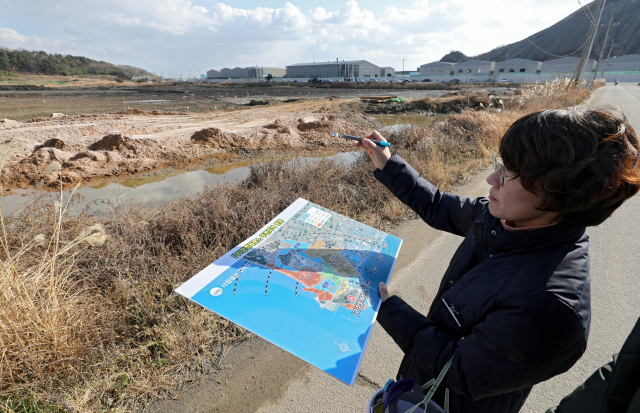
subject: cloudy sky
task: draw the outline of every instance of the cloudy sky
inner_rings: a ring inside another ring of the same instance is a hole
[[[521,39],[553,24],[579,8],[578,0],[494,0],[490,1],[460,0],[381,1],[309,0],[235,0],[224,3],[204,0],[0,0],[0,46],[84,56],[117,64],[130,64],[167,76],[171,74],[194,75],[215,68],[256,65],[284,67],[288,64],[316,61],[365,59],[377,64],[402,70],[403,58],[406,71],[414,69],[421,64],[439,59],[451,50],[459,50],[468,55],[478,54]]]

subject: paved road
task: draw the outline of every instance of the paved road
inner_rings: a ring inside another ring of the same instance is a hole
[[[402,357],[401,352],[380,326],[376,324],[355,385],[350,387],[259,338],[232,350],[227,362],[229,369],[222,371],[183,393],[181,399],[174,403],[156,404],[150,411],[167,412],[171,411],[196,412],[235,411],[267,413],[295,412],[362,413],[371,394],[390,378],[394,377]],[[640,195],[626,202],[608,221],[598,227],[590,228],[593,321],[588,349],[582,359],[568,372],[536,386],[522,410],[523,413],[543,412],[570,392],[599,366],[609,361],[611,354],[618,352],[625,338],[640,314],[640,256],[634,251],[640,239]],[[417,219],[402,226],[393,233],[404,239],[402,250],[390,286],[391,293],[399,295],[418,310],[426,313],[452,255],[461,241],[460,237],[435,231]],[[640,131],[640,86],[622,83],[617,86],[607,86],[595,91],[590,105],[613,104],[620,106],[627,115],[636,129]],[[470,196],[487,196],[489,187],[485,180],[487,172],[478,175],[468,184],[455,192]],[[248,367],[252,374],[244,374],[236,381],[238,367],[244,372]],[[246,367],[240,365],[251,357]]]

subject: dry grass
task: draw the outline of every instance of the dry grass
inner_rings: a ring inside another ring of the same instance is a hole
[[[519,99],[515,102],[517,108],[525,109],[531,112],[545,109],[556,108],[564,108],[569,106],[573,106],[589,98],[590,92],[586,86],[586,81],[583,81],[579,96],[576,96],[576,88],[570,85],[571,79],[556,79],[554,81],[530,85],[523,87],[523,92]]]
[[[49,75],[25,73],[17,73],[10,77],[3,77],[0,81],[0,85],[17,85],[40,86],[44,86],[57,89],[85,87],[98,87],[121,86],[134,86],[138,84],[128,80],[123,83],[116,82],[116,76],[106,75],[83,75],[75,76]]]
[[[387,229],[397,221],[415,216],[372,177],[370,160],[362,159],[348,168],[328,160],[313,165],[276,163],[253,166],[250,177],[240,184],[213,187],[196,196],[158,207],[117,209],[110,219],[87,216],[67,217],[63,206],[36,204],[22,214],[2,221],[0,251],[0,341],[1,345],[0,400],[13,401],[20,397],[42,400],[70,411],[139,410],[154,398],[167,396],[166,390],[200,374],[204,360],[219,361],[225,345],[250,335],[232,323],[175,295],[172,290],[237,244],[246,239],[300,196],[377,228]],[[520,110],[465,112],[429,126],[409,129],[388,136],[397,153],[409,161],[423,176],[445,190],[459,184],[487,164],[504,130],[526,111]],[[535,95],[527,95],[528,102],[537,102]]]
[[[597,90],[597,89],[606,85],[606,80],[604,79],[595,79],[597,80],[593,81],[592,90],[593,91]]]

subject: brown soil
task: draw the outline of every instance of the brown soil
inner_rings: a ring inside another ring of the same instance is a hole
[[[327,147],[337,150],[350,148],[349,142],[329,136],[329,132],[356,135],[363,135],[371,129],[372,122],[359,113],[337,117],[329,113],[340,111],[340,101],[314,100],[300,100],[286,104],[247,107],[240,110],[185,113],[129,109],[110,114],[102,114],[69,116],[58,113],[48,119],[34,119],[28,123],[12,122],[1,125],[1,143],[12,142],[13,153],[1,179],[7,187],[52,186],[61,179],[65,185],[107,179],[146,172],[167,166],[180,167],[199,161],[224,158],[228,154],[246,154],[252,151],[326,151]]]

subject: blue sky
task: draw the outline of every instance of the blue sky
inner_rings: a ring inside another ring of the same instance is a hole
[[[478,54],[521,39],[553,24],[579,8],[577,0],[523,0],[516,2],[506,0],[480,1],[475,0],[365,1],[326,0],[316,1],[239,0],[222,2],[199,0],[158,0],[152,1],[110,0],[0,0],[0,46],[85,56],[114,63],[138,66],[165,76],[203,73],[210,69],[253,65],[276,66],[313,61],[365,59],[382,66],[391,66],[401,71],[403,62],[407,70],[440,58],[451,50],[459,50],[468,55]]]

